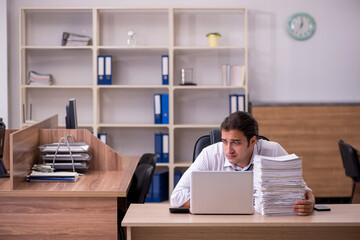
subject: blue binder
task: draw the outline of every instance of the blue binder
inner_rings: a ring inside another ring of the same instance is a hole
[[[107,144],[107,133],[98,133],[98,137],[103,143]]]
[[[152,201],[155,202],[160,202],[164,201],[168,199],[169,192],[168,185],[169,171],[167,170],[158,170],[160,171],[155,170],[155,173],[154,173],[152,182],[153,186],[153,190]]]
[[[167,55],[162,55],[161,72],[162,70],[162,84],[164,85],[168,85],[169,83],[169,56]]]
[[[154,138],[155,153],[157,156],[157,162],[160,163],[162,162],[162,133],[155,133]]]
[[[237,105],[238,103],[237,110],[240,111],[245,111],[246,107],[245,106],[245,96],[244,94],[240,94],[239,93],[238,98]]]
[[[99,55],[98,58],[97,66],[98,80],[98,85],[102,85],[105,84],[105,71],[104,73],[105,67],[105,57],[101,55]]]
[[[230,114],[235,112],[238,111],[238,95],[236,94],[230,94],[229,97],[229,109]]]
[[[106,57],[105,55],[105,64],[104,68],[105,74],[105,83],[103,84],[110,85],[112,84],[112,57],[111,55],[107,55]]]
[[[175,173],[174,176],[174,187],[176,187],[176,186],[183,174],[184,173],[177,172],[179,173]]]
[[[145,202],[153,202],[152,196],[153,194],[153,184],[151,183],[148,194],[146,196]]]
[[[112,56],[110,55],[99,55],[98,58],[98,64],[97,68],[98,74],[98,85],[111,85],[112,83]]]
[[[154,94],[154,123],[157,124],[161,124],[162,122],[161,104],[161,94]]]
[[[169,95],[167,94],[162,94],[161,97],[161,108],[162,120],[162,124],[169,124]]]
[[[169,161],[169,134],[167,133],[163,133],[162,136],[162,162],[164,163],[168,163]]]

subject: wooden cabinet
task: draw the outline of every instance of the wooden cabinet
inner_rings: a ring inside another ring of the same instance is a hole
[[[169,190],[172,191],[176,168],[187,168],[191,163],[194,143],[200,136],[208,133],[210,129],[218,127],[223,119],[229,114],[229,94],[248,94],[247,73],[243,84],[239,79],[229,86],[223,84],[222,65],[242,65],[246,74],[248,66],[247,31],[247,10],[243,8],[162,8],[154,9],[84,8],[78,9],[58,8],[44,9],[22,8],[21,12],[20,71],[20,89],[21,127],[54,114],[59,114],[59,125],[64,128],[65,106],[70,98],[77,98],[78,120],[80,128],[89,128],[95,135],[106,131],[108,138],[108,144],[121,155],[140,155],[146,152],[154,152],[154,134],[160,132],[169,133],[169,163],[157,164],[169,169]],[[153,96],[158,93],[169,93],[169,124],[154,124]],[[112,85],[97,85],[97,55],[112,55]],[[89,36],[92,40],[89,46],[61,46],[63,31]],[[53,85],[27,85],[27,76],[29,71],[52,74],[54,78]],[[169,85],[162,85],[161,70],[161,55],[169,55]],[[193,80],[197,85],[189,86],[181,85],[181,72],[182,68],[192,68]],[[206,33],[217,32],[221,34],[216,47],[209,47]],[[136,44],[129,46],[127,42],[129,30],[135,32]]]

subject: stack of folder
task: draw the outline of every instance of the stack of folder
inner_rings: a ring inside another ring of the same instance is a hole
[[[154,94],[154,123],[157,124],[169,124],[169,95],[167,94]]]
[[[254,175],[254,186],[255,210],[263,215],[270,216],[276,216],[297,215],[292,209],[296,201],[304,199],[305,187],[302,176],[302,159],[293,154],[279,157],[267,157],[258,155],[254,157],[254,167],[253,171]]]
[[[65,32],[63,32],[62,46],[86,46],[90,44],[91,37],[90,39],[90,37],[77,34]]]
[[[98,64],[97,70],[98,72],[98,85],[111,85],[112,83],[112,56],[110,55],[99,55],[97,64]]]
[[[53,78],[51,74],[44,74],[38,73],[34,71],[30,71],[28,75],[28,79],[27,83],[30,85],[36,84],[43,85],[51,85],[53,81]]]
[[[157,162],[160,163],[168,163],[169,161],[169,134],[167,133],[155,133],[155,138],[154,136],[155,144],[155,153],[157,156]]]
[[[229,96],[230,114],[239,111],[245,111],[246,109],[245,105],[246,103],[245,99],[245,95],[243,94],[230,94]]]
[[[42,172],[33,170],[26,178],[26,181],[33,182],[74,182],[78,180],[79,174],[76,172]]]
[[[151,185],[149,191],[146,198],[146,202],[161,202],[167,200],[168,200],[169,190],[169,185],[168,181],[169,177],[169,171],[166,169],[160,169],[156,168],[153,177]]]
[[[89,162],[91,159],[91,155],[88,153],[89,149],[89,145],[85,143],[81,142],[71,143],[69,145],[71,153],[69,151],[69,147],[65,144],[60,144],[58,149],[58,143],[50,144],[44,144],[39,147],[41,152],[41,157],[43,161],[43,165],[46,165],[52,167],[56,170],[71,170],[75,169],[77,171],[83,171],[88,170],[89,166]]]

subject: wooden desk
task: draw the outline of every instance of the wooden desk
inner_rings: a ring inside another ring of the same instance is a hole
[[[126,210],[126,195],[139,158],[135,157],[126,157],[118,155],[114,150],[100,141],[88,131],[83,129],[76,130],[52,129],[57,127],[57,121],[52,124],[52,118],[23,130],[10,134],[10,178],[0,180],[0,239],[77,239],[118,239],[117,222],[117,209]],[[41,183],[25,182],[25,177],[30,171],[31,167],[39,158],[38,146],[45,143],[57,142],[62,137],[69,133],[73,135],[76,141],[89,143],[92,157],[90,161],[90,171],[84,176],[80,176],[77,182],[71,183]]]
[[[127,227],[127,239],[140,239],[144,240],[151,239],[250,239],[331,239],[341,240],[346,239],[360,239],[360,204],[327,205],[333,209],[329,212],[315,212],[309,216],[304,217],[298,216],[274,217],[266,217],[259,214],[249,215],[207,215],[173,214],[169,213],[169,204],[132,204],[129,208],[122,223],[123,226]]]

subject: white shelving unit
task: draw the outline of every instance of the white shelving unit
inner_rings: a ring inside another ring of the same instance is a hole
[[[185,169],[191,164],[194,144],[199,137],[208,133],[210,129],[218,127],[221,122],[229,113],[229,94],[248,94],[247,75],[244,86],[237,82],[230,86],[224,86],[222,82],[221,64],[243,65],[246,73],[248,68],[247,25],[247,10],[243,8],[178,8],[136,9],[102,8],[22,8],[20,16],[20,91],[21,127],[54,114],[59,114],[59,125],[64,128],[65,106],[70,98],[77,98],[78,120],[79,126],[91,130],[96,135],[101,132],[108,133],[108,144],[122,155],[140,155],[146,152],[154,152],[154,134],[158,132],[169,132],[169,163],[157,164],[169,168],[169,186],[170,194],[174,186],[174,172]],[[153,97],[154,93],[169,93],[169,124],[154,124]],[[112,55],[112,85],[97,85],[97,55]],[[61,46],[62,32],[70,32],[90,36],[92,40],[91,45],[82,47]],[[54,85],[27,85],[26,81],[29,70],[44,73],[51,73],[54,77]],[[169,85],[162,85],[161,74],[161,55],[169,54]],[[181,68],[193,68],[193,76],[196,86],[181,86]],[[222,34],[217,47],[209,47],[206,34],[210,32],[218,32]],[[136,46],[127,46],[127,34],[130,29],[135,32]],[[33,107],[30,120],[30,103]]]

